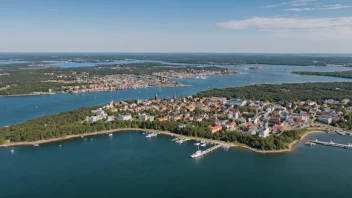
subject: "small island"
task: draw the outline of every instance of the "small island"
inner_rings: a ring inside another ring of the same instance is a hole
[[[0,129],[0,145],[5,146],[39,144],[52,141],[56,141],[76,137],[129,130],[157,132],[168,135],[185,136],[194,139],[207,139],[220,142],[226,142],[233,146],[239,146],[256,152],[267,153],[286,152],[292,150],[292,146],[309,133],[330,130],[352,130],[352,110],[351,95],[342,90],[331,89],[334,87],[344,87],[348,90],[352,90],[352,83],[311,83],[304,89],[300,89],[301,84],[273,85],[259,85],[226,89],[218,89],[201,92],[194,96],[178,98],[157,98],[116,102],[112,101],[105,105],[96,107],[90,107],[39,118],[20,124],[5,127]],[[244,98],[242,97],[248,94],[253,96]],[[324,86],[325,90],[316,88]],[[274,97],[279,93],[280,97]],[[310,88],[310,92],[305,91]]]

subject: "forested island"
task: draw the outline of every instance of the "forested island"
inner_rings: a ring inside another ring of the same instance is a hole
[[[201,92],[192,97],[164,99],[157,98],[151,99],[111,102],[104,106],[83,108],[76,110],[38,118],[27,122],[6,127],[0,129],[0,144],[5,144],[20,142],[33,142],[41,140],[49,140],[55,138],[63,138],[70,135],[82,135],[102,131],[118,129],[149,129],[169,132],[192,137],[199,137],[244,145],[262,151],[278,151],[290,148],[291,144],[309,132],[319,130],[311,125],[313,120],[344,129],[352,129],[352,106],[351,100],[352,83],[309,83],[305,84],[263,85],[224,89],[218,89]]]
[[[352,78],[352,71],[344,71],[340,72],[292,72],[292,73],[300,75],[306,75],[323,76],[337,77],[342,78]]]
[[[245,99],[243,98],[248,98],[256,100],[269,100],[275,102],[284,101],[307,100],[321,100],[330,99],[341,100],[346,98],[351,99],[352,97],[352,83],[346,82],[334,82],[330,83],[313,83],[291,84],[284,84],[280,85],[272,84],[268,85],[266,84],[256,85],[241,87],[227,88],[223,89],[216,89],[204,91],[197,94],[198,97],[208,97],[213,96],[217,97],[238,98]]]

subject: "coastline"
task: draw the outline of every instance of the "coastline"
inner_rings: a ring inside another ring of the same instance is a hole
[[[269,151],[261,150],[242,145],[238,145],[232,142],[226,142],[222,141],[203,138],[187,136],[182,135],[173,133],[169,131],[163,131],[150,129],[130,128],[123,128],[119,129],[115,129],[96,132],[86,133],[87,134],[70,135],[63,137],[50,139],[46,140],[42,140],[31,142],[17,142],[0,145],[0,148],[12,147],[17,146],[33,146],[36,144],[45,144],[49,143],[62,141],[75,138],[78,138],[82,136],[85,137],[100,135],[107,133],[127,132],[131,131],[136,132],[151,132],[169,136],[186,138],[197,141],[201,141],[203,140],[208,142],[217,143],[225,143],[235,148],[235,147],[261,154],[274,154],[292,152],[297,145],[307,136],[314,133],[321,133],[324,131],[314,131],[308,132],[302,136],[299,140],[296,140],[291,143],[290,144],[288,149],[280,150],[271,150]]]

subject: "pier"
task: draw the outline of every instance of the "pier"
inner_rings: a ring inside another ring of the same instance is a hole
[[[226,148],[224,149],[229,148],[229,145],[225,144],[218,144],[205,150],[200,152],[201,151],[198,151],[194,154],[189,157],[193,158],[198,158],[207,154],[221,147]]]
[[[347,144],[349,145],[335,143],[331,141],[330,142],[326,142],[317,140],[312,140],[309,142],[321,145],[333,147],[347,149],[352,149],[352,144]]]

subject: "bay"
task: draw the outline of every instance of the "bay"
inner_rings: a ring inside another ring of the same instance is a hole
[[[81,107],[100,105],[107,103],[111,100],[118,101],[132,99],[153,98],[156,94],[160,97],[172,97],[175,95],[178,97],[192,95],[204,90],[215,88],[221,88],[250,85],[254,83],[259,84],[305,83],[306,82],[352,82],[352,79],[318,76],[301,76],[290,73],[293,71],[345,71],[351,69],[344,67],[320,67],[272,65],[259,65],[267,68],[267,70],[244,70],[249,65],[239,65],[237,66],[221,66],[228,68],[247,73],[248,74],[223,76],[210,76],[207,80],[199,79],[174,79],[181,84],[191,85],[186,87],[156,87],[131,90],[124,90],[117,92],[103,92],[76,94],[67,94],[45,95],[32,96],[10,97],[0,97],[0,126],[6,126],[22,122],[42,116],[49,115],[65,111],[77,109]]]
[[[111,139],[106,135],[95,136],[86,141],[80,138],[33,147],[15,147],[15,153],[11,155],[10,148],[0,149],[1,197],[6,198],[33,197],[50,197],[54,198],[69,197],[84,197],[88,198],[99,197],[171,197],[202,197],[279,198],[283,197],[294,198],[298,197],[303,198],[317,197],[321,198],[336,197],[348,197],[352,194],[351,169],[352,164],[351,151],[347,150],[320,146],[310,147],[300,144],[294,152],[270,155],[257,154],[234,148],[227,151],[220,149],[196,160],[187,157],[197,150],[192,141],[179,145],[171,142],[171,137],[162,136],[149,140],[141,133],[135,132],[116,133]],[[313,134],[307,137],[311,139],[332,140],[339,142],[346,142],[351,141],[352,137],[342,137],[335,134]]]

